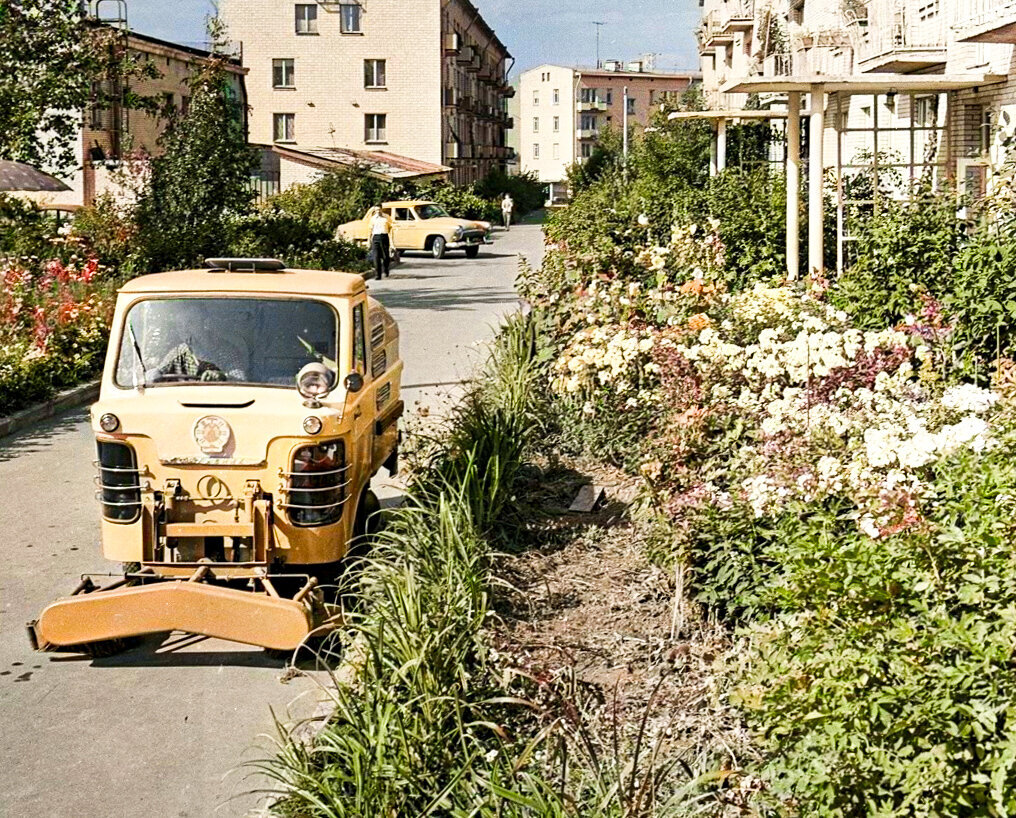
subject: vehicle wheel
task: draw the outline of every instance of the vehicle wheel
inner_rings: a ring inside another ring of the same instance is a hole
[[[480,249],[479,245],[476,245],[467,247],[465,251],[466,257],[470,259],[474,259],[478,257]]]
[[[372,490],[366,489],[358,509],[356,520],[354,524],[354,537],[358,539],[364,537],[368,538],[378,533],[381,528],[381,517],[378,513],[381,509],[380,501]]]
[[[444,237],[440,236],[435,236],[431,249],[433,257],[439,260],[444,258],[446,249],[446,241]]]

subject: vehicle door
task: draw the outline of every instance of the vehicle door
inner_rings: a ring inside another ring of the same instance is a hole
[[[422,241],[417,237],[416,220],[411,207],[405,206],[397,206],[393,209],[394,239],[395,245],[399,250],[410,249],[422,249]]]
[[[353,305],[352,312],[353,347],[352,370],[360,374],[364,382],[363,388],[355,394],[350,394],[348,399],[351,404],[352,418],[352,456],[349,461],[353,467],[348,477],[351,482],[348,490],[352,493],[360,490],[363,481],[371,477],[371,463],[373,451],[374,391],[367,360],[366,316],[367,302],[365,297]]]

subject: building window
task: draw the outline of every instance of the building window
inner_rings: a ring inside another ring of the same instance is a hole
[[[278,88],[294,88],[294,59],[273,59],[273,87]]]
[[[365,88],[382,88],[386,87],[386,61],[382,59],[366,59],[364,62],[364,80]]]
[[[560,159],[560,147],[559,143],[553,143],[552,148],[552,159]]]
[[[318,34],[317,19],[317,4],[297,4],[295,7],[295,30],[297,34]]]
[[[632,97],[627,97],[627,113],[630,115],[634,115],[636,112],[636,100]]]
[[[596,130],[597,124],[597,119],[595,115],[587,114],[583,114],[580,119],[580,129],[584,131],[591,131]]]
[[[343,4],[340,6],[341,12],[341,33],[361,33],[361,9],[359,5],[355,4]]]
[[[993,139],[992,136],[992,115],[991,111],[986,109],[981,111],[979,131],[979,147],[981,155],[988,155],[990,151]]]
[[[613,104],[613,94],[612,89],[608,88],[609,89],[605,89],[605,94],[602,98],[605,103],[609,105]]]
[[[937,97],[933,96],[921,96],[914,99],[914,125],[920,127],[931,127],[936,124],[937,116]]]
[[[938,0],[926,0],[923,2],[919,2],[917,9],[919,20],[924,21],[934,18],[938,15],[939,8],[939,4]]]
[[[181,95],[181,113],[186,116],[189,112],[190,108],[191,97],[188,95]]]
[[[533,103],[534,107],[539,105],[539,92],[534,90],[533,95]]]
[[[386,114],[365,114],[365,141],[369,143],[386,142]]]
[[[553,132],[557,134],[560,130],[560,117],[556,115],[553,119]]]
[[[537,143],[533,143],[533,159],[539,159],[540,155],[540,145]]]
[[[553,89],[552,96],[552,105],[558,105],[560,101],[560,89]]]
[[[277,142],[290,142],[295,141],[295,114],[291,113],[277,113],[273,115],[273,139]]]
[[[539,133],[539,117],[534,117],[533,120],[533,132],[535,133]]]
[[[584,158],[588,158],[592,156],[593,150],[593,145],[588,142],[583,142],[581,145],[581,156]]]

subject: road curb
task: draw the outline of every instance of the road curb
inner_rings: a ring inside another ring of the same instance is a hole
[[[49,400],[0,419],[0,438],[13,434],[39,422],[52,417],[66,410],[94,402],[99,397],[100,381],[95,380],[61,392]]]

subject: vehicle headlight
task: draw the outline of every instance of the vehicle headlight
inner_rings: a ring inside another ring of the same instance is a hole
[[[303,428],[306,433],[311,435],[315,435],[320,433],[323,427],[323,422],[319,417],[313,416],[309,416],[303,420]]]
[[[320,399],[333,390],[335,378],[333,373],[322,363],[314,362],[303,367],[297,376],[297,388],[301,396],[307,399]]]
[[[111,413],[104,413],[99,420],[99,425],[102,430],[108,433],[114,432],[120,427],[120,422],[117,416]]]
[[[453,235],[455,241],[461,240],[464,234],[464,230],[461,226],[455,228]]]

